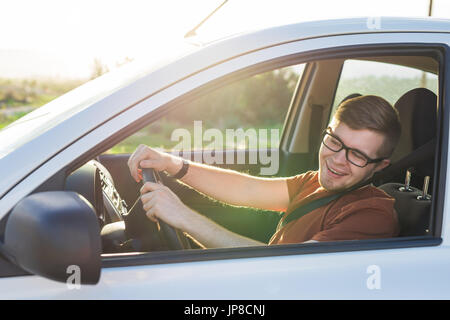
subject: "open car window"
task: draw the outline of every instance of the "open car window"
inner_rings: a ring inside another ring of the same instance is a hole
[[[278,153],[270,151],[279,149],[279,143],[289,106],[296,87],[302,76],[305,64],[299,64],[256,74],[224,85],[177,106],[147,126],[120,142],[100,157],[108,168],[121,167],[125,172],[113,172],[111,176],[118,176],[116,186],[125,202],[142,216],[141,203],[135,204],[140,186],[131,181],[128,169],[124,166],[125,158],[141,144],[176,154],[195,161],[262,176],[279,176],[279,164]],[[228,229],[247,237],[267,243],[274,231],[280,216],[279,212],[259,210],[254,208],[235,207],[205,196],[162,173],[162,180],[186,205]],[[159,241],[157,234],[146,248],[160,250],[165,245],[155,244]],[[117,234],[117,230],[111,226],[112,230],[104,229],[104,235]],[[194,241],[190,241],[190,248],[198,248]],[[245,227],[250,223],[256,227],[252,228]],[[150,224],[144,218],[141,224]],[[152,226],[152,232],[158,233]],[[130,223],[140,224],[134,220]]]
[[[167,151],[188,151],[208,149],[223,150],[269,148],[278,148],[283,126],[295,88],[304,71],[305,64],[299,64],[262,73],[234,82],[217,89],[179,107],[166,114],[154,122],[124,140],[109,150],[108,153],[132,153],[140,143]],[[256,141],[248,141],[249,134],[258,136]],[[236,129],[244,131],[244,135],[236,135]],[[278,132],[271,141],[270,132]],[[259,134],[259,130],[269,132],[268,135]],[[227,139],[227,134],[231,138]]]
[[[256,75],[224,86],[190,101],[181,107],[175,108],[135,134],[124,140],[102,156],[106,167],[114,167],[114,155],[119,156],[120,152],[131,153],[139,143],[162,148],[169,152],[180,140],[173,139],[173,132],[180,128],[187,132],[190,140],[196,133],[195,123],[201,123],[206,131],[218,127],[218,131],[223,133],[228,129],[241,127],[248,128],[257,127],[280,128],[289,107],[296,97],[292,97],[295,87],[299,85],[304,64],[295,67],[289,67]],[[332,103],[328,106],[329,114],[333,114],[337,105],[351,93],[379,95],[387,100],[397,108],[404,108],[402,104],[410,105],[412,101],[417,100],[418,108],[422,108],[419,104],[424,104],[420,97],[413,97],[402,103],[402,97],[410,91],[423,89],[430,97],[426,107],[436,123],[437,114],[438,69],[425,71],[400,63],[396,64],[389,60],[382,62],[383,57],[363,58],[365,59],[337,60],[324,61],[328,63],[341,63],[343,68],[336,87],[327,92],[336,92]],[[427,157],[425,162],[412,163],[416,166],[401,167],[396,175],[391,174],[376,182],[376,186],[397,199],[400,224],[404,225],[399,236],[427,236],[430,232],[431,206],[435,169],[429,162],[434,158],[434,149]],[[165,177],[167,184],[177,192],[182,201],[226,228],[245,236],[267,243],[276,228],[282,213],[278,212],[264,212],[249,208],[235,208],[202,196],[195,191]],[[212,147],[219,152],[226,150],[235,152],[235,156],[249,149],[248,136],[240,151],[239,143],[218,145],[209,143],[197,145],[193,138],[185,149],[188,158],[204,162],[204,157],[195,158],[195,154],[207,150]],[[396,160],[401,160],[420,146],[414,132],[406,128],[400,143],[401,155],[396,155]],[[401,111],[400,116],[403,127],[417,129],[421,122],[420,113],[415,119],[403,116],[406,111]],[[404,183],[407,172],[412,174],[409,194],[405,198],[399,191]],[[127,188],[121,193],[130,205],[135,203],[136,193],[129,193],[134,188]],[[252,172],[245,162],[238,166],[220,163],[222,166],[243,172]],[[438,127],[434,126],[426,139],[430,140],[436,137]],[[423,57],[425,66],[429,68],[430,57]],[[258,87],[272,88],[262,94]],[[299,91],[295,94],[303,94],[308,99],[308,91]],[[263,144],[264,148],[279,147],[278,145]],[[427,190],[423,190],[424,179],[428,179]],[[420,57],[414,57],[415,64],[420,65]],[[409,143],[412,147],[405,152],[404,145]],[[406,213],[412,211],[416,212],[408,217]],[[263,84],[260,79],[271,79]],[[439,68],[436,61],[432,67]],[[277,98],[270,100],[271,94]],[[325,128],[315,128],[316,132]],[[404,61],[408,61],[409,57],[404,57]],[[247,99],[250,95],[255,99]]]

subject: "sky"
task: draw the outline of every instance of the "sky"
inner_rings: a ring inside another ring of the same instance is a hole
[[[184,35],[223,2],[222,0],[40,0],[1,0],[0,5],[1,18],[0,23],[0,77],[24,78],[47,77],[74,78],[88,78],[92,72],[94,60],[98,59],[111,69],[128,59],[143,58],[147,55],[151,55],[156,43],[169,42],[174,39],[182,39]],[[198,29],[198,35],[212,38],[279,25],[305,21],[335,18],[393,16],[426,17],[428,13],[429,0],[259,0],[228,0],[223,7]],[[433,0],[433,16],[450,19],[450,0]]]

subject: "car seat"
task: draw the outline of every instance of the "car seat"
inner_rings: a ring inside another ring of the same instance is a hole
[[[437,96],[431,91],[425,88],[417,88],[407,92],[395,103],[394,108],[398,111],[402,127],[402,131],[398,145],[393,154],[390,160],[394,163],[407,155],[411,154],[420,147],[431,141],[436,137],[437,127]],[[417,187],[421,187],[425,176],[433,177],[434,169],[434,151],[419,162],[414,165],[414,172],[411,183]],[[403,176],[408,168],[404,168],[401,175]]]
[[[400,228],[400,236],[417,236],[429,234],[431,199],[430,195],[432,183],[429,184],[430,188],[424,193],[422,189],[426,178],[434,178],[434,163],[435,145],[437,130],[437,96],[430,90],[423,88],[416,88],[405,93],[394,105],[398,112],[402,126],[402,133],[397,147],[391,159],[398,174],[389,180],[396,182],[384,184],[378,187],[396,199],[395,206],[398,216]],[[407,187],[403,182],[408,169],[413,173]],[[411,170],[411,163],[415,169]]]

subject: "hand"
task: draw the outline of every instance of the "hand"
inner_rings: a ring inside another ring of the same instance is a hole
[[[185,223],[188,219],[187,215],[192,211],[187,206],[183,204],[179,198],[167,187],[158,183],[146,182],[140,190],[142,203],[147,216],[151,221],[157,222],[158,218],[175,228],[183,230]]]
[[[164,153],[160,152],[145,145],[141,144],[137,148],[134,152],[130,157],[127,163],[132,176],[136,182],[140,182],[142,179],[142,170],[138,167],[145,168],[152,168],[158,171],[162,171],[167,169],[168,163],[168,156]]]

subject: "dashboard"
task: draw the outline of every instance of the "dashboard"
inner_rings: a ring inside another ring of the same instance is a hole
[[[73,191],[78,193],[87,199],[95,209],[101,230],[101,234],[103,253],[115,253],[141,251],[153,251],[165,249],[163,242],[160,237],[156,224],[147,218],[144,211],[136,205],[134,209],[129,207],[116,188],[111,174],[101,163],[95,160],[91,160],[66,177],[64,189],[68,191]]]

